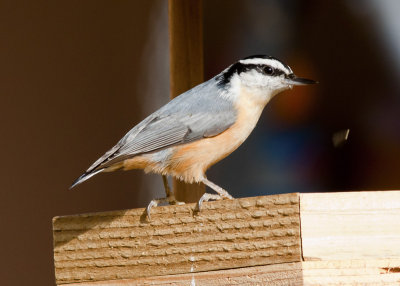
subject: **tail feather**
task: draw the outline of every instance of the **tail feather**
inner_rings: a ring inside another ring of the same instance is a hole
[[[103,171],[105,169],[103,168],[99,169],[94,171],[86,172],[73,182],[69,189],[71,190],[73,188],[77,185],[87,180],[93,176]]]

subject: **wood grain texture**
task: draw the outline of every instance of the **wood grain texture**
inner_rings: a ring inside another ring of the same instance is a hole
[[[346,285],[350,286],[359,285],[371,285],[400,285],[400,259],[370,259],[366,260],[338,260],[316,261],[304,261],[302,264],[303,285],[311,286],[324,285]]]
[[[304,260],[338,260],[361,259],[400,258],[400,191],[378,191],[376,192],[354,192],[330,193],[300,194],[300,201],[301,225],[303,253]]]
[[[400,284],[400,259],[380,259],[376,260],[358,260],[336,261],[311,261],[287,263],[250,267],[234,269],[175,275],[171,275],[143,278],[107,281],[74,283],[68,285],[91,286],[110,286],[157,285],[176,286],[193,285],[210,286],[233,285],[267,285],[271,286],[292,285],[398,285]]]
[[[194,204],[175,206],[158,207],[152,210],[152,219],[150,223],[145,220],[144,209],[139,209],[62,217],[57,217],[53,219],[54,241],[54,253],[56,280],[57,284],[90,281],[103,281],[196,272],[290,262],[297,262],[301,260],[299,201],[298,193],[271,196],[247,198],[204,203],[202,211],[198,214],[193,215]]]
[[[170,275],[146,278],[119,280],[120,281],[86,282],[67,285],[92,286],[119,286],[123,285],[127,286],[134,285],[155,285],[176,286],[199,285],[204,286],[237,285],[267,285],[271,286],[294,285],[302,285],[301,262],[288,263],[268,265],[225,270],[203,272],[197,273],[190,273],[178,275]]]
[[[173,98],[199,84],[204,81],[203,54],[203,29],[202,0],[169,0],[168,4],[169,22],[170,65],[170,96]],[[174,190],[176,198],[180,201],[189,202],[197,202],[205,190],[204,184],[187,184],[178,180],[174,180]]]

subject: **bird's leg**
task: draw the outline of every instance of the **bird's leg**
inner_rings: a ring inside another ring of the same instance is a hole
[[[202,183],[203,183],[215,191],[219,195],[223,198],[229,199],[233,199],[233,197],[225,190],[212,182],[205,178],[202,179]]]
[[[171,190],[169,186],[168,180],[166,175],[162,175],[163,182],[166,194],[166,200],[170,205],[174,205],[176,204],[181,205],[185,203],[177,200],[176,199],[173,192]]]
[[[198,203],[196,207],[196,211],[200,211],[202,203],[205,201],[214,200],[229,199],[233,199],[233,197],[225,190],[212,182],[205,178],[203,178],[201,182],[215,191],[218,194],[214,194],[204,193],[203,195],[198,202]]]
[[[172,193],[170,188],[169,185],[168,180],[166,175],[162,175],[163,182],[165,190],[166,196],[167,198],[170,197],[171,193]]]
[[[166,196],[167,197],[162,198],[154,199],[150,202],[146,209],[146,214],[149,220],[151,220],[151,217],[150,213],[152,208],[158,206],[158,204],[163,203],[168,203],[171,205],[181,205],[185,203],[183,202],[177,201],[173,193],[170,188],[168,182],[167,177],[166,175],[162,175],[163,182],[165,190]]]

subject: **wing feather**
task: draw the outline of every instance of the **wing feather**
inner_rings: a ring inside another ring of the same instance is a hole
[[[130,131],[111,149],[93,164],[87,171],[87,173],[100,169],[104,169],[124,160],[130,158],[139,154],[148,153],[185,143],[191,142],[202,138],[215,136],[221,133],[231,126],[236,121],[236,112],[232,102],[218,95],[220,91],[216,89],[215,85],[210,83],[213,79],[200,85],[179,96],[148,117],[136,126]]]

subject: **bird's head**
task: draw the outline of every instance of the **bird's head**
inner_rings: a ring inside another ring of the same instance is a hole
[[[296,76],[288,65],[277,59],[269,56],[259,55],[247,57],[238,61],[226,69],[220,74],[216,78],[219,87],[224,89],[227,92],[234,92],[234,90],[245,88],[250,91],[269,98],[278,93],[287,89],[291,88],[296,85],[305,85],[318,83],[316,81],[299,77]]]

